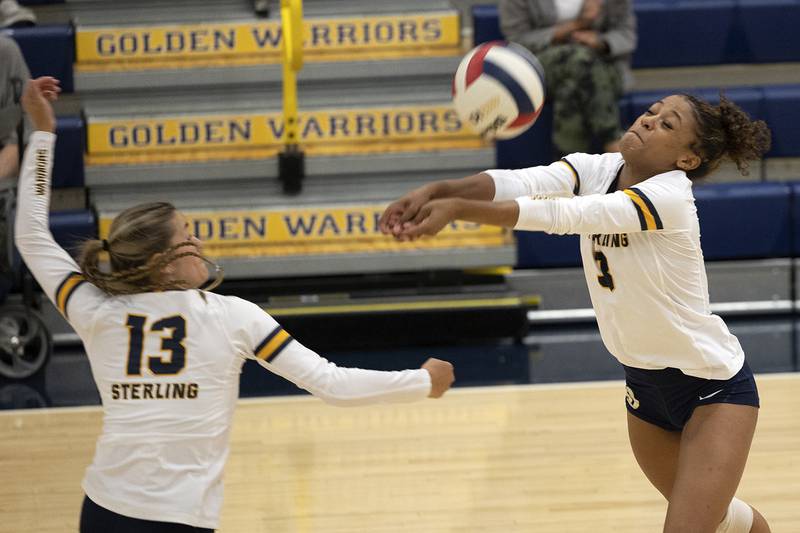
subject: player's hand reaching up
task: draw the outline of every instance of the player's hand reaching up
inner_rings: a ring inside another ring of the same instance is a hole
[[[27,82],[21,99],[22,107],[33,123],[35,130],[55,133],[55,115],[52,107],[51,102],[57,99],[58,95],[61,91],[58,80],[52,77],[44,76]]]
[[[431,390],[429,396],[431,398],[440,398],[451,386],[455,379],[453,365],[449,362],[433,358],[429,358],[421,367],[429,372],[431,379]]]

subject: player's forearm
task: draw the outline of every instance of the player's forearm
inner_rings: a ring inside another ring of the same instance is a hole
[[[517,202],[511,201],[493,202],[458,199],[453,201],[454,215],[453,219],[482,224],[513,228],[516,224],[519,217],[519,206]]]
[[[494,181],[490,175],[483,172],[460,179],[439,181],[431,184],[425,187],[430,187],[430,199],[458,198],[470,200],[482,200],[489,201],[493,199],[495,194],[495,186]]]
[[[342,368],[328,361],[296,341],[292,341],[283,353],[269,363],[268,368],[318,397],[327,403],[343,406],[417,401],[426,398],[431,391],[431,377],[427,370],[422,369],[386,372],[354,368]]]
[[[329,376],[324,386],[320,387],[309,386],[308,390],[313,394],[329,404],[346,407],[379,403],[403,403],[423,400],[429,396],[431,389],[431,381],[429,373],[422,369],[395,371],[388,372],[354,368],[343,368],[334,366],[330,362]]]
[[[18,186],[18,204],[15,229],[15,237],[22,252],[29,239],[46,232],[49,236],[49,218],[50,186],[55,140],[55,134],[42,131],[36,131],[31,136],[25,153]]]
[[[23,259],[49,297],[53,298],[57,288],[71,272],[76,272],[78,267],[74,260],[55,242],[49,228],[50,185],[55,135],[48,132],[36,131],[31,136],[25,154],[19,180],[16,220],[14,233],[15,243]]]

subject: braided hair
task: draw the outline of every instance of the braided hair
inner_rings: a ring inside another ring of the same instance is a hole
[[[91,239],[84,242],[81,249],[79,262],[83,275],[88,281],[109,294],[116,295],[191,288],[185,280],[175,279],[164,281],[162,273],[164,268],[176,260],[190,255],[208,261],[198,252],[191,240],[170,245],[174,232],[174,218],[177,210],[171,203],[156,202],[137,205],[122,212],[113,220],[107,238],[102,240]],[[110,271],[104,271],[100,265],[103,251],[109,255]]]
[[[731,159],[743,175],[749,175],[749,161],[760,159],[770,148],[772,134],[764,121],[753,121],[741,108],[721,94],[719,106],[715,106],[691,95],[681,94],[691,105],[697,125],[697,140],[691,147],[701,159],[700,165],[686,174],[692,179],[705,177],[716,170],[724,157]]]

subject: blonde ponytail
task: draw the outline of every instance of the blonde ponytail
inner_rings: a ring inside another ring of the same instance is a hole
[[[79,263],[84,277],[91,283],[111,295],[132,294],[164,290],[177,290],[191,288],[185,280],[163,280],[163,271],[166,266],[181,257],[195,256],[211,264],[216,268],[217,274],[213,287],[221,283],[221,269],[197,252],[194,243],[188,241],[170,245],[175,230],[174,223],[176,212],[174,205],[164,202],[137,205],[119,214],[112,223],[106,240],[88,240],[83,243]],[[101,255],[104,251],[108,254],[110,271],[106,272],[101,267]]]

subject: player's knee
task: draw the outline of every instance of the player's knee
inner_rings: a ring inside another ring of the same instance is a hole
[[[734,497],[729,506],[726,514],[723,520],[717,528],[717,533],[749,533],[752,526],[754,517],[752,508],[746,503]]]

